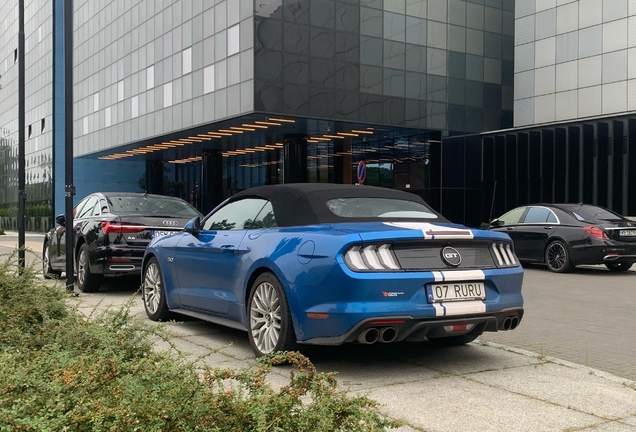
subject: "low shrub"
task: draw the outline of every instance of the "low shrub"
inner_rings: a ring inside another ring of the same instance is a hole
[[[308,359],[297,353],[278,353],[258,360],[252,368],[237,370],[201,369],[194,361],[153,350],[152,337],[162,336],[161,328],[151,327],[129,316],[129,305],[116,311],[96,312],[89,318],[66,306],[63,286],[49,284],[36,278],[34,268],[17,273],[11,259],[0,265],[0,430],[52,431],[379,431],[399,426],[377,412],[375,402],[365,397],[351,397],[338,387],[332,374],[318,373]],[[293,364],[289,385],[274,389],[266,379],[274,364]]]

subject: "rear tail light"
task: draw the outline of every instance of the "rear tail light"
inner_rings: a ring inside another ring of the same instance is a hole
[[[600,228],[595,226],[587,226],[582,229],[587,233],[587,234],[594,238],[601,239],[609,239],[609,238],[606,232]]]
[[[357,271],[374,271],[401,270],[393,254],[390,244],[381,244],[383,245],[354,246],[345,253],[344,257],[346,265],[352,270]]]
[[[518,265],[515,254],[512,249],[512,245],[510,243],[492,242],[491,249],[496,259],[496,263],[498,267],[515,267]]]
[[[146,225],[136,224],[123,224],[112,222],[102,222],[101,229],[103,234],[107,235],[111,233],[135,233],[143,231],[146,229]]]

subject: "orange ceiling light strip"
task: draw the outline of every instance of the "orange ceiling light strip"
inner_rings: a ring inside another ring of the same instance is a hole
[[[296,121],[291,119],[279,118],[270,117],[268,120],[276,122],[287,123],[295,123]]]
[[[231,130],[238,131],[246,131],[253,132],[257,129],[252,128],[238,127],[230,127]]]
[[[242,124],[243,127],[252,128],[262,129],[266,129],[269,127],[265,125],[255,124]]]
[[[359,136],[358,134],[345,132],[337,132],[338,135],[345,136],[355,137]]]
[[[209,132],[207,133],[211,135],[222,136],[232,136],[232,132],[226,132],[221,131],[217,132]]]
[[[373,132],[368,130],[357,130],[355,129],[351,131],[351,132],[359,134],[373,134]]]
[[[345,138],[344,136],[336,135],[323,135],[324,137],[329,138],[343,139]]]
[[[219,132],[222,132],[228,134],[242,134],[243,132],[241,131],[225,129],[220,129]]]
[[[281,126],[282,124],[277,122],[259,121],[258,121],[253,122],[260,125],[273,126]]]
[[[310,139],[320,141],[331,141],[331,139],[330,138],[318,137],[312,137],[314,136],[310,137]]]

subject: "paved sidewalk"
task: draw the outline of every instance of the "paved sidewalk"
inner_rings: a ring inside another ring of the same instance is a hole
[[[320,372],[336,372],[339,383],[353,394],[365,394],[382,404],[381,410],[392,418],[405,421],[399,432],[516,431],[567,431],[636,432],[636,382],[572,363],[492,343],[475,342],[459,348],[437,349],[426,343],[400,344],[350,345],[312,349],[309,356]],[[180,323],[170,324],[167,329],[172,343],[180,352],[211,366],[226,368],[248,367],[255,361],[245,333],[194,319],[187,319]],[[127,301],[133,301],[132,314],[146,320],[140,296],[112,281],[101,292],[70,299],[82,311],[88,314],[96,307],[118,307]],[[275,383],[286,383],[288,368],[278,367],[270,378]],[[162,341],[157,348],[168,350],[170,346]]]

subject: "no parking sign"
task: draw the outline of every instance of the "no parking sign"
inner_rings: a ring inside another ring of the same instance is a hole
[[[363,160],[358,163],[357,168],[357,179],[359,184],[364,184],[364,183],[366,179],[366,162]]]

